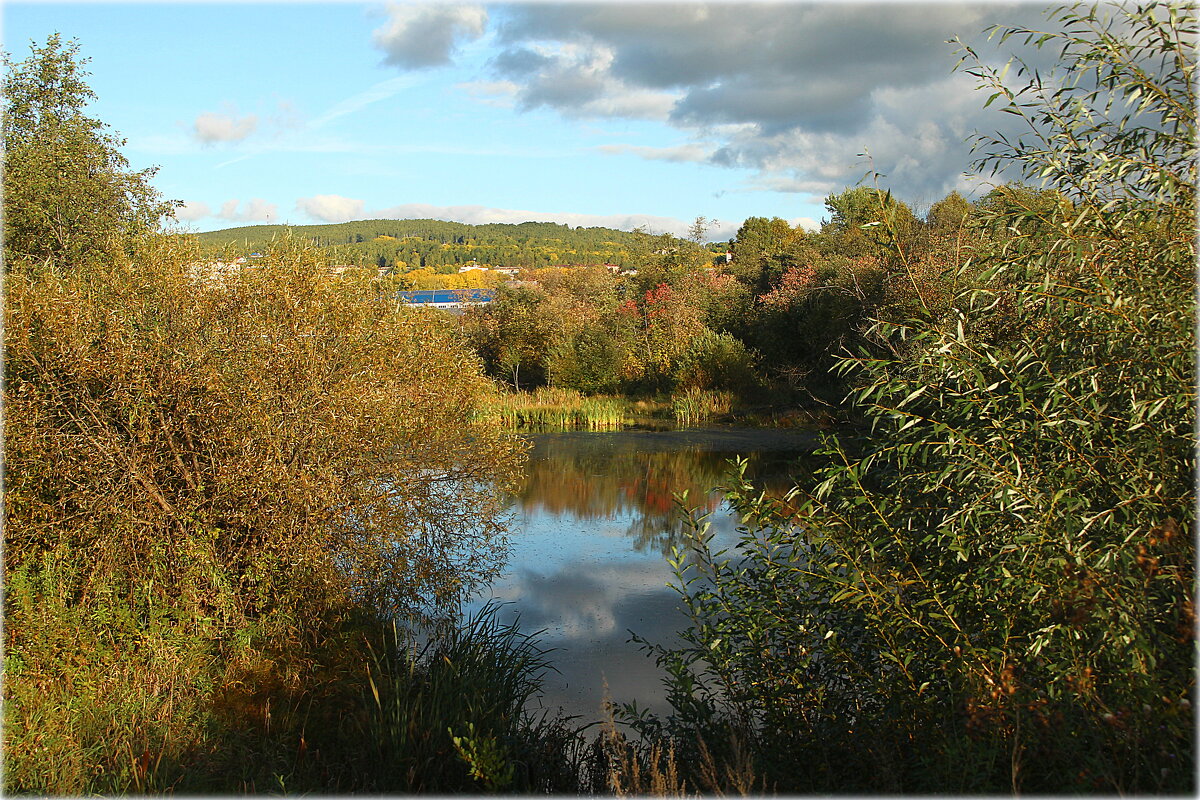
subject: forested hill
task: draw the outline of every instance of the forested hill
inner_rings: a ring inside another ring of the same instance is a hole
[[[420,268],[452,268],[472,262],[490,266],[534,267],[603,263],[623,265],[631,260],[638,234],[607,228],[577,228],[550,222],[475,225],[427,219],[411,220],[367,220],[325,225],[259,225],[233,228],[197,234],[204,254],[229,259],[269,248],[272,241],[288,235],[331,249],[339,263],[409,270]]]

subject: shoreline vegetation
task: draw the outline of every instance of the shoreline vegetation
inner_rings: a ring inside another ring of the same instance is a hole
[[[175,208],[119,153],[123,142],[92,117],[79,46],[54,35],[23,61],[4,60],[5,793],[17,795],[299,793],[732,794],[1195,794],[1196,181],[1195,8],[1158,4],[1054,10],[1055,31],[997,28],[997,37],[1058,56],[1058,72],[996,73],[963,45],[961,70],[979,82],[980,100],[1025,120],[1027,134],[978,138],[974,170],[1011,178],[973,202],[954,192],[919,216],[885,189],[860,186],[827,197],[830,218],[817,233],[756,217],[717,251],[692,240],[638,233],[620,241],[626,276],[596,265],[537,270],[499,289],[495,302],[457,318],[398,307],[391,295],[404,275],[342,269],[312,243],[275,239],[252,268],[204,277],[199,242],[164,230]],[[702,508],[687,513],[688,543],[670,559],[689,624],[675,645],[637,640],[661,670],[672,711],[660,716],[613,699],[611,722],[594,728],[526,708],[554,659],[530,633],[497,622],[494,606],[463,620],[462,601],[504,569],[505,496],[520,481],[523,449],[512,428],[546,426],[610,430],[642,419],[686,426],[732,423],[823,427],[817,465],[781,496],[755,488],[740,467],[727,477],[726,495],[743,520],[737,556],[713,551]]]
[[[690,388],[669,397],[635,398],[616,395],[586,395],[576,390],[551,387],[539,387],[531,392],[504,392],[482,401],[474,416],[475,420],[514,429],[547,430],[614,430],[631,427],[691,427],[714,424],[753,428],[787,428],[791,427],[830,428],[838,424],[838,417],[826,409],[815,410],[791,406],[742,405],[732,392]]]

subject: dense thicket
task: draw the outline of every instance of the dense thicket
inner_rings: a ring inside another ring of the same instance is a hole
[[[733,499],[747,521],[738,558],[707,552],[702,531],[679,577],[694,622],[685,648],[658,652],[671,677],[674,716],[634,720],[644,733],[693,753],[698,736],[715,748],[737,740],[769,784],[786,791],[1194,793],[1195,521],[1195,19],[1189,6],[1054,11],[1057,33],[1002,28],[999,36],[1057,50],[1061,74],[1019,71],[1029,82],[1014,90],[966,53],[968,71],[1002,107],[1027,119],[1030,132],[1014,140],[981,139],[980,163],[1047,182],[1042,190],[1003,187],[986,200],[981,221],[995,234],[974,244],[972,260],[957,275],[965,284],[943,304],[918,290],[906,316],[877,317],[870,333],[879,346],[839,365],[853,377],[856,405],[872,425],[868,437],[828,440],[829,467],[782,502],[767,499],[747,485],[735,485]],[[903,275],[912,267],[898,225],[889,250]]]

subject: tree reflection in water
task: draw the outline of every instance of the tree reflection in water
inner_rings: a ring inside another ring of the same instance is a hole
[[[577,432],[534,435],[524,484],[513,500],[516,517],[511,533],[511,554],[505,573],[473,601],[468,611],[491,599],[505,603],[499,616],[529,632],[540,631],[539,642],[552,649],[553,672],[546,676],[544,704],[591,721],[600,719],[606,685],[613,699],[668,713],[659,670],[628,638],[631,629],[654,641],[670,645],[687,620],[679,609],[679,597],[668,586],[673,574],[663,554],[682,541],[682,529],[674,508],[674,495],[687,489],[690,501],[713,511],[711,528],[716,546],[734,546],[738,520],[712,489],[723,482],[730,458],[741,455],[750,461],[751,472],[765,489],[782,493],[793,485],[789,475],[801,470],[796,459],[815,444],[815,435],[796,431],[651,431]]]
[[[516,500],[524,513],[542,512],[588,520],[629,518],[627,534],[637,552],[651,550],[667,555],[682,542],[683,522],[676,506],[675,496],[686,491],[689,506],[715,512],[723,498],[716,488],[724,482],[732,460],[740,456],[748,460],[747,475],[767,492],[781,494],[794,485],[800,466],[798,459],[800,449],[810,447],[814,437],[806,431],[701,431],[633,432],[589,432],[545,434],[534,437],[525,483]]]

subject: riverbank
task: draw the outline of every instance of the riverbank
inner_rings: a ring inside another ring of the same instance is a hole
[[[530,392],[497,392],[483,401],[476,412],[476,419],[509,428],[539,430],[613,430],[625,428],[655,429],[709,425],[724,425],[744,428],[771,429],[791,428],[830,429],[845,422],[845,414],[829,404],[800,405],[781,403],[743,403],[734,393],[692,389],[672,395],[633,397],[618,395],[586,395],[574,390],[549,387],[540,387]]]

